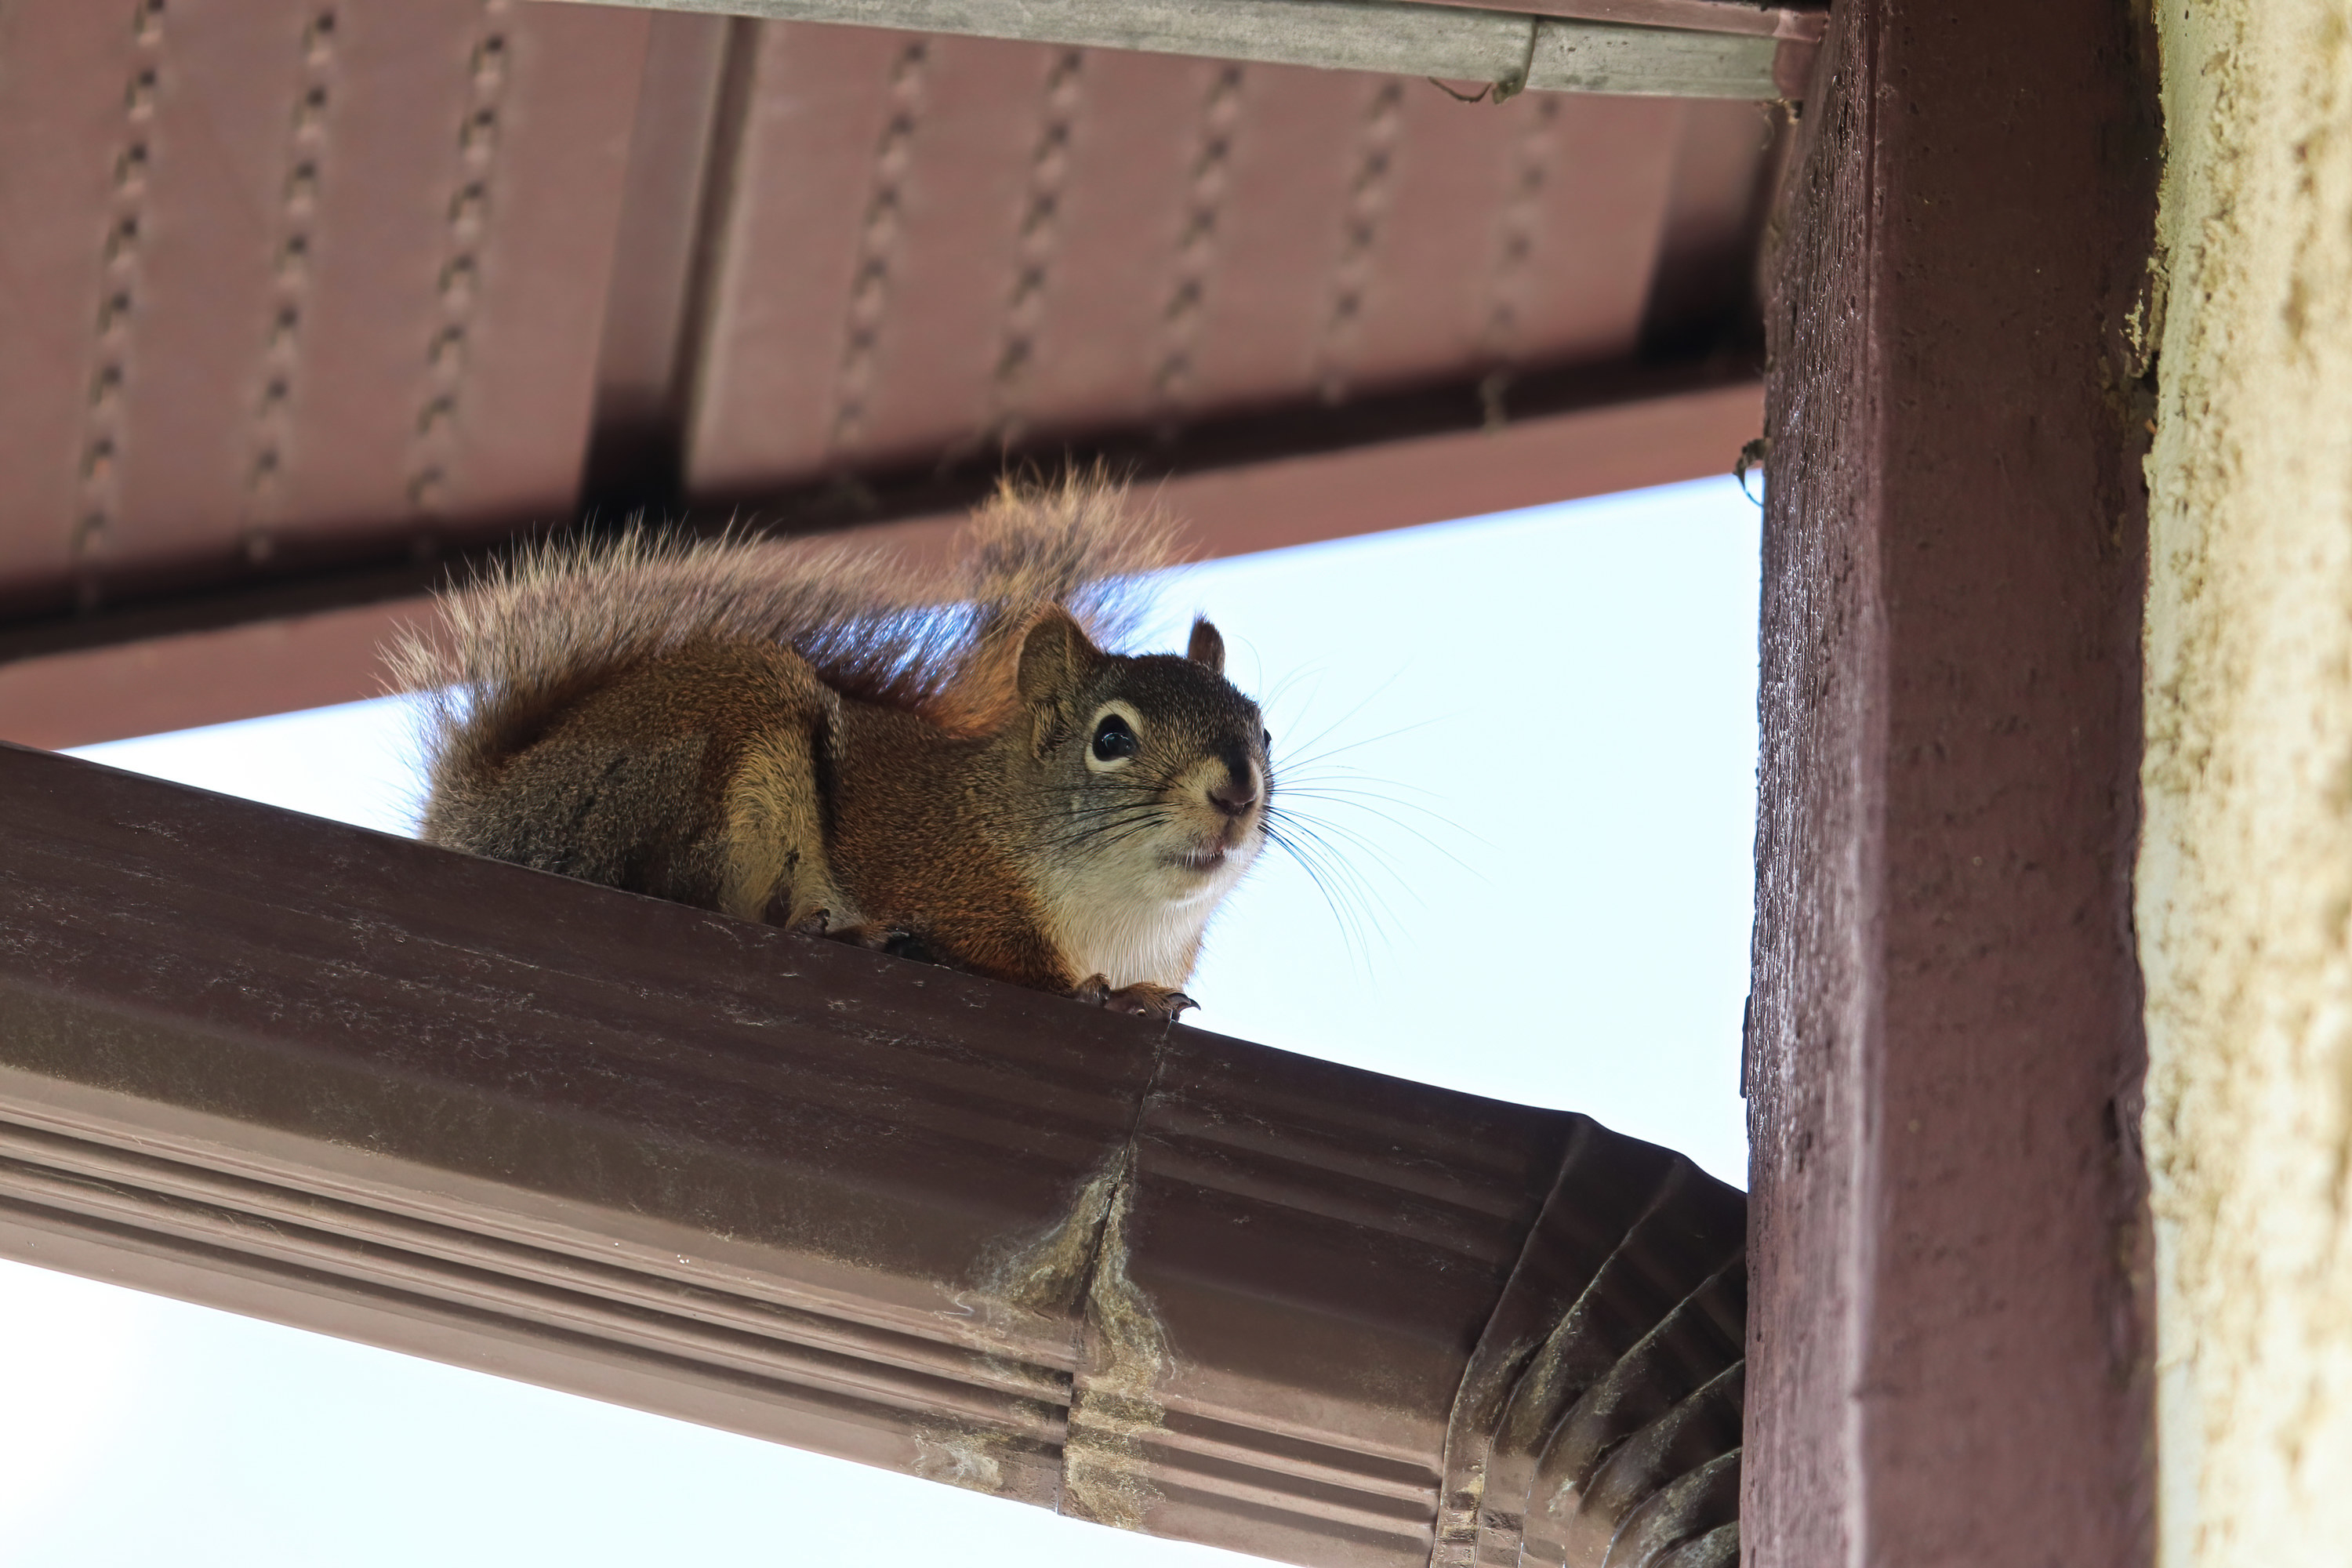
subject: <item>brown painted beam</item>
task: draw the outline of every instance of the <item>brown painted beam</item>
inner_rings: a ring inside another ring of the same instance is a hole
[[[1465,1096],[277,810],[33,751],[0,751],[0,1254],[864,1461],[1121,1526],[1332,1568],[1537,1560],[1601,1568],[1723,1568],[1736,1560],[1745,1201],[1677,1156],[1573,1116]]]
[[[1722,473],[1762,424],[1760,389],[1748,382],[1519,419],[1490,433],[1473,426],[1179,474],[1158,485],[1168,509],[1185,521],[1199,554],[1221,557]],[[34,627],[14,633],[18,658],[0,664],[0,739],[57,748],[372,697],[381,692],[378,649],[398,624],[425,613],[419,593],[449,567],[420,564],[122,613],[102,625],[67,619],[49,628],[53,650]],[[954,522],[934,510],[931,515],[872,530],[911,549],[942,548]],[[0,657],[11,650],[10,633],[0,632]]]
[[[1756,1565],[2136,1564],[2150,1561],[2150,1328],[2137,1101],[2144,1056],[2129,910],[2139,749],[2137,614],[2144,578],[2146,373],[2126,330],[2143,302],[2159,144],[2139,11],[2110,0],[1843,5],[1831,25],[1791,184],[1774,301],[1761,689],[1763,735],[1755,975],[1748,1064],[1755,1193],[1747,1523]]]

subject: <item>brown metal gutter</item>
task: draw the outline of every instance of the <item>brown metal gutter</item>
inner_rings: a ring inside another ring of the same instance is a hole
[[[1051,997],[37,752],[0,751],[0,1254],[985,1490],[1119,1526],[1312,1564],[1727,1564],[1735,1561],[1745,1201],[1675,1155],[1572,1116],[1457,1095],[1184,1028],[1166,1030]]]

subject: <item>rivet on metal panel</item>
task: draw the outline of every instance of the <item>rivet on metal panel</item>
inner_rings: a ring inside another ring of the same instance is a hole
[[[276,297],[263,344],[259,391],[254,399],[245,505],[248,528],[256,521],[257,509],[274,497],[284,469],[286,448],[292,436],[293,397],[313,255],[311,228],[328,143],[332,79],[337,63],[335,12],[322,7],[306,16],[296,46],[300,65],[284,161],[286,170],[276,222],[278,238],[274,286]],[[253,553],[250,531],[246,553],[257,563],[268,555]]]
[[[162,56],[163,0],[139,0],[132,16],[134,58],[124,88],[122,143],[114,162],[113,195],[100,247],[100,292],[95,324],[98,353],[84,416],[79,516],[72,530],[68,552],[78,563],[92,555],[110,527],[119,491],[122,437],[122,389],[127,377],[143,226],[142,205],[152,157],[148,130],[164,79]],[[95,583],[83,583],[84,602],[94,602]]]
[[[981,437],[983,444],[1007,447],[1024,433],[1019,396],[1044,312],[1044,302],[1052,259],[1059,239],[1063,191],[1069,166],[1069,147],[1081,97],[1084,53],[1076,49],[1061,52],[1046,75],[1040,132],[1031,158],[1026,199],[1020,229],[1015,272]]]
[[[114,183],[119,193],[136,195],[143,185],[149,164],[150,152],[148,145],[142,142],[133,142],[123,149],[116,163]]]
[[[498,128],[498,118],[494,108],[486,107],[474,110],[460,125],[460,146],[462,151],[479,159],[487,159],[493,148]],[[478,87],[483,84],[495,85],[501,78],[478,72],[475,79]]]
[[[1402,123],[1402,83],[1388,80],[1374,92],[1360,129],[1358,161],[1343,216],[1342,245],[1334,270],[1330,306],[1318,350],[1316,380],[1318,395],[1328,404],[1342,403],[1348,395],[1350,366],[1360,340],[1362,310],[1377,263],[1379,245],[1392,191],[1391,173]]]
[[[466,363],[462,348],[480,292],[481,245],[488,235],[503,93],[513,69],[512,47],[499,21],[508,9],[505,0],[484,0],[482,25],[467,61],[468,96],[458,124],[456,181],[446,205],[447,237],[437,287],[440,318],[426,343],[426,380],[416,417],[417,441],[408,489],[411,503],[421,511],[438,511],[446,505]]]
[[[127,289],[119,289],[109,292],[101,301],[96,325],[101,338],[110,336],[128,324],[132,311],[133,295]]]
[[[1544,212],[1542,195],[1557,150],[1559,100],[1551,95],[1521,100],[1511,111],[1526,117],[1526,127],[1512,145],[1513,171],[1507,197],[1498,219],[1496,247],[1487,278],[1487,302],[1478,353],[1489,367],[1479,384],[1484,426],[1490,430],[1501,429],[1508,420],[1505,400],[1522,353],[1522,318],[1528,291],[1541,285],[1531,261]]]
[[[283,197],[284,205],[291,212],[306,213],[316,202],[319,184],[319,169],[315,163],[304,161],[289,171]]]
[[[827,446],[836,454],[856,440],[864,425],[883,314],[887,303],[892,265],[900,232],[901,185],[907,174],[930,46],[927,39],[909,42],[893,62],[888,86],[890,115],[876,150],[872,184],[859,241],[858,259],[849,300],[843,351],[835,376],[835,406]]]
[[[470,65],[473,82],[478,91],[492,94],[503,85],[508,63],[507,43],[502,35],[494,33],[480,40],[472,56]],[[485,122],[495,122],[495,114],[484,115]]]
[[[488,190],[483,184],[478,181],[467,184],[452,200],[449,216],[452,231],[461,238],[470,241],[479,236],[488,211]]]
[[[1228,188],[1233,142],[1241,111],[1244,68],[1236,64],[1218,68],[1203,104],[1197,149],[1189,176],[1184,220],[1179,237],[1170,295],[1162,312],[1162,341],[1152,383],[1164,436],[1172,435],[1174,420],[1182,408],[1193,382],[1193,352],[1202,329],[1224,200]]]
[[[478,263],[472,254],[460,254],[448,261],[443,268],[438,282],[438,291],[444,302],[453,310],[464,310],[469,308],[478,277]]]
[[[329,108],[329,96],[324,85],[312,85],[298,100],[293,117],[296,135],[314,133],[322,126]]]

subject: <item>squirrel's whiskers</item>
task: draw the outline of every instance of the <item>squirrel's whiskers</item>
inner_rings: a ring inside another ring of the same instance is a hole
[[[1399,871],[1382,837],[1391,831],[1411,837],[1466,870],[1475,871],[1428,828],[1464,833],[1459,825],[1423,803],[1400,798],[1400,792],[1429,795],[1431,792],[1334,761],[1344,754],[1426,727],[1433,719],[1339,744],[1331,739],[1387,688],[1387,684],[1281,755],[1276,770],[1283,779],[1282,802],[1268,804],[1265,842],[1297,865],[1328,909],[1352,959],[1374,973],[1372,947],[1394,942],[1402,929],[1381,888],[1391,887],[1419,904],[1427,902],[1412,879]],[[1379,820],[1380,831],[1361,831],[1338,817],[1340,813],[1362,813]],[[1279,695],[1303,678],[1295,671],[1273,689]],[[1407,816],[1424,819],[1418,826]]]
[[[1223,637],[1197,620],[1185,655],[1122,656],[1104,648],[1131,622],[1138,578],[1170,563],[1170,531],[1099,477],[1004,489],[975,516],[955,572],[919,573],[885,552],[735,539],[688,544],[634,531],[610,542],[538,547],[442,601],[442,626],[394,650],[398,684],[426,694],[427,841],[934,961],[1129,1011],[1179,1013],[1208,919],[1269,840],[1274,780],[1258,707],[1224,679]]]

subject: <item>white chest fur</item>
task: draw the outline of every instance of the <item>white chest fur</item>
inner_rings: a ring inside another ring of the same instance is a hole
[[[1114,989],[1140,982],[1179,987],[1190,977],[1208,919],[1245,867],[1234,863],[1210,878],[1159,867],[1148,871],[1106,866],[1052,877],[1044,889],[1051,934],[1079,980],[1100,973]]]

